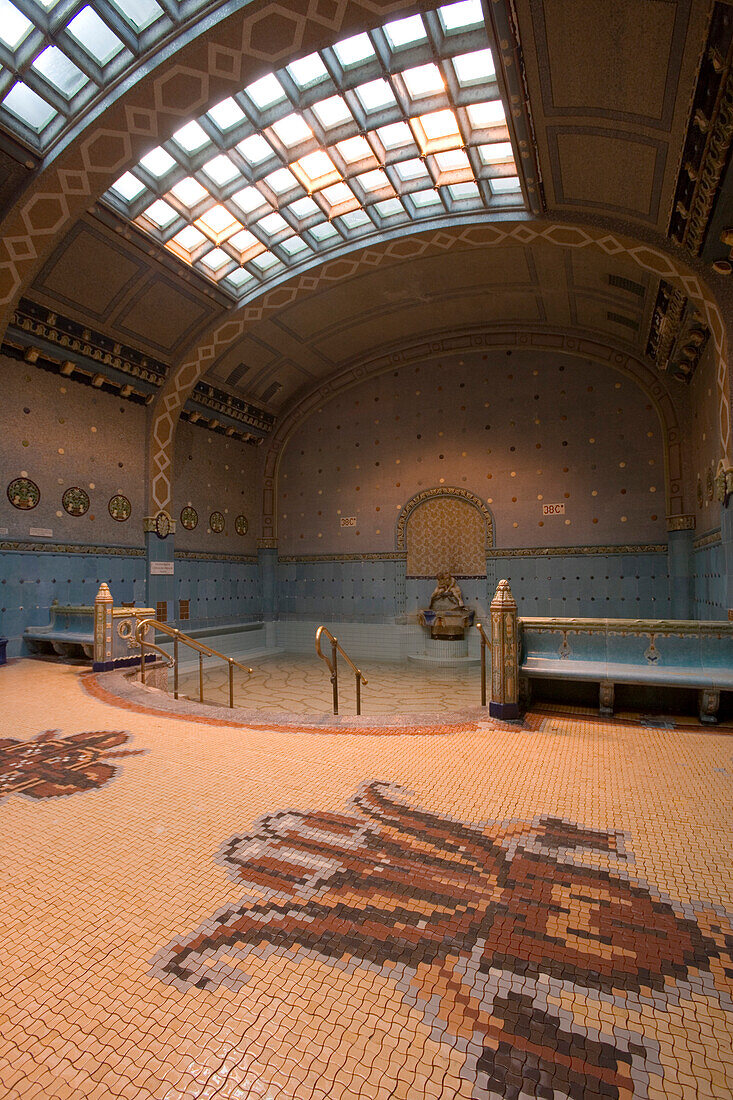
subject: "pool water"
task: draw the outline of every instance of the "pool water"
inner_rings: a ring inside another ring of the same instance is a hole
[[[480,666],[475,663],[459,668],[428,666],[413,662],[394,662],[365,660],[361,667],[369,682],[361,688],[361,715],[426,713],[450,713],[480,706]],[[328,668],[319,658],[298,654],[282,654],[253,662],[253,675],[249,676],[234,668],[234,704],[236,708],[283,714],[323,714],[332,712],[332,689]],[[204,671],[204,699],[206,703],[229,707],[228,667],[220,665]],[[341,715],[355,714],[355,677],[345,662],[339,662],[339,711]],[[179,695],[199,700],[198,671],[180,675]],[[168,679],[172,689],[172,673]]]

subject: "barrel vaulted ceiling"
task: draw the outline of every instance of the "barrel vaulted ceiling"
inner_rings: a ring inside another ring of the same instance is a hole
[[[396,230],[409,235],[427,227],[524,218],[616,225],[649,240],[668,238],[679,191],[700,67],[714,8],[701,0],[614,0],[494,0],[483,5],[484,22],[446,30],[451,8],[468,16],[473,4],[434,5],[363,5],[360,19],[368,37],[334,35],[317,50],[292,48],[272,67],[277,85],[264,86],[262,64],[254,66],[256,81],[242,80],[241,93],[180,119],[179,133],[123,167],[118,180],[55,244],[24,298],[167,364],[176,364],[213,324],[272,285],[344,251],[343,279],[320,282],[281,309],[252,319],[240,339],[223,350],[210,367],[206,381],[278,415],[304,391],[354,362],[388,348],[456,330],[537,329],[591,334],[643,357],[648,349],[661,282],[622,254],[555,248],[531,239],[498,246],[393,251],[388,262],[350,267],[347,256]],[[65,56],[81,67],[71,23],[92,8],[124,45],[108,61],[152,49],[154,35],[129,42],[116,22],[126,5],[96,2],[63,6]],[[38,81],[50,79],[30,56],[35,29],[15,49],[14,70],[0,47],[7,88],[22,84],[56,102]],[[6,149],[18,160],[24,130],[0,111]],[[329,99],[349,116],[330,132],[317,107]],[[160,2],[166,20],[196,18],[195,8]],[[62,142],[70,119],[59,110],[44,140]],[[423,121],[433,115],[443,127],[443,144],[431,145]],[[89,104],[104,85],[98,73],[83,86]],[[325,151],[329,180],[315,180],[316,154]],[[28,20],[43,0],[12,0]],[[278,193],[271,176],[290,172],[289,191]],[[40,137],[26,164],[42,153]],[[520,114],[527,131],[512,123]],[[175,53],[159,64],[174,66]],[[534,149],[521,136],[532,133]]]

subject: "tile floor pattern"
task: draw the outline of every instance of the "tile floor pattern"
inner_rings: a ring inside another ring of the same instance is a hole
[[[530,714],[523,729],[490,722],[441,736],[376,737],[215,726],[122,708],[83,692],[79,667],[22,660],[0,669],[0,736],[32,745],[45,729],[60,741],[90,731],[124,731],[133,755],[114,763],[115,776],[102,786],[41,799],[17,792],[1,803],[0,1078],[4,1097],[263,1100],[544,1098],[548,1099],[733,1097],[733,871],[730,857],[733,742],[729,729],[673,728],[544,709]]]
[[[367,659],[357,663],[369,681],[361,690],[361,713],[366,716],[399,713],[424,713],[426,708],[438,714],[480,706],[480,667],[477,662],[458,669],[444,668],[413,662],[376,661]],[[254,661],[252,677],[234,669],[235,705],[248,709],[272,712],[321,714],[332,710],[332,691],[328,667],[315,656],[289,654]],[[228,707],[229,701],[228,667],[220,664],[204,670],[204,699]],[[355,714],[355,676],[345,663],[339,659],[339,709],[342,714]],[[196,671],[180,676],[180,692],[195,700],[199,700],[199,679]],[[172,673],[168,680],[172,687]]]

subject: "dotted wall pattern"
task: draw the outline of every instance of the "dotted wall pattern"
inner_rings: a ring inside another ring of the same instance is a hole
[[[624,254],[642,269],[664,278],[682,290],[700,308],[710,329],[716,353],[719,444],[722,456],[730,456],[730,405],[725,324],[716,303],[698,276],[665,251],[601,229],[553,223],[523,221],[518,223],[485,224],[453,229],[439,229],[389,241],[329,262],[270,291],[260,299],[232,312],[228,319],[218,323],[205,335],[193,354],[172,372],[156,402],[150,452],[150,495],[155,508],[166,507],[171,493],[169,455],[180,410],[194,385],[220,355],[243,335],[251,323],[271,315],[323,283],[342,281],[363,269],[373,268],[391,260],[446,251],[455,247],[486,247],[514,240],[524,244],[539,241],[565,249],[597,249],[609,255]],[[269,537],[266,523],[267,513],[262,537]]]
[[[405,519],[408,551],[410,526],[421,509],[420,498],[465,493],[478,517],[477,500],[493,516],[493,532],[484,527],[484,561],[491,547],[529,547],[666,543],[663,432],[653,405],[633,382],[612,371],[589,372],[584,362],[557,353],[472,351],[406,366],[372,377],[325,403],[293,432],[283,454],[280,470],[278,507],[279,549],[282,554],[336,553],[366,554],[400,550]],[[563,505],[563,514],[543,515],[546,505]],[[485,572],[484,566],[462,572]]]

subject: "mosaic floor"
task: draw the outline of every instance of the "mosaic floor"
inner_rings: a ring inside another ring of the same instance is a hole
[[[367,716],[397,713],[447,712],[480,706],[480,669],[478,662],[456,670],[411,662],[405,663],[365,660],[361,667],[369,682],[361,690],[362,714]],[[316,657],[290,654],[257,661],[253,664],[254,673],[251,677],[235,669],[235,705],[275,713],[296,713],[321,714],[332,710],[332,690],[328,667]],[[204,672],[204,701],[229,706],[228,668],[220,664]],[[355,714],[355,677],[347,665],[339,663],[339,709],[342,714]],[[195,700],[199,699],[198,671],[180,677],[180,692]]]
[[[266,1100],[460,1100],[728,1098],[733,1096],[733,865],[730,858],[733,729],[615,720],[548,710],[531,712],[522,729],[481,721],[435,736],[306,733],[218,726],[115,704],[87,693],[79,667],[25,660],[0,668],[0,829],[4,858],[0,867],[0,1077],[3,1097]]]

